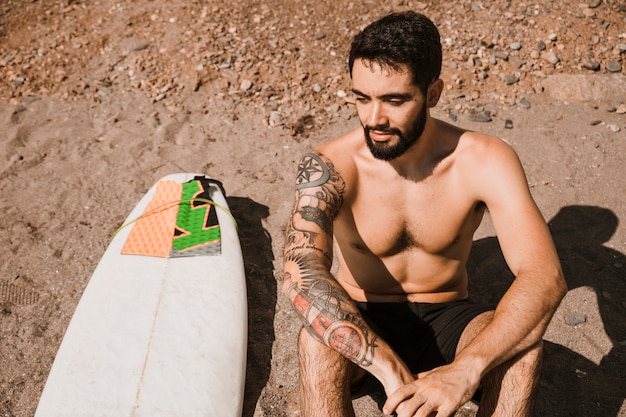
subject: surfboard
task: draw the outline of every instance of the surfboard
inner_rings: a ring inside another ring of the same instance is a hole
[[[36,410],[36,417],[157,416],[241,416],[245,381],[247,330],[247,301],[243,258],[235,224],[220,183],[208,177],[200,181],[197,174],[181,173],[164,177],[151,188],[132,211],[109,245],[90,279],[71,319],[52,366]],[[186,216],[188,221],[181,227],[180,218]]]

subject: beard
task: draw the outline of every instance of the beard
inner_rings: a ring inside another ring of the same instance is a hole
[[[363,126],[366,143],[372,154],[375,158],[388,161],[398,158],[406,152],[413,144],[417,142],[424,130],[427,116],[427,107],[425,103],[409,131],[403,132],[397,128],[393,128],[387,125],[376,126],[372,127],[365,125]],[[370,131],[375,131],[388,134],[394,134],[399,140],[394,144],[374,142],[371,138]]]

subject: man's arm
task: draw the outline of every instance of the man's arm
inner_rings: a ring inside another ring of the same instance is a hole
[[[515,152],[506,144],[499,142],[490,145],[496,148],[479,174],[479,179],[482,184],[481,193],[490,213],[504,257],[515,278],[512,284],[498,304],[492,322],[459,354],[459,362],[468,359],[477,366],[483,375],[491,369],[539,342],[543,336],[551,319],[567,289],[556,250],[547,225],[531,195],[523,169]]]
[[[335,350],[379,379],[388,392],[393,392],[396,388],[414,379],[408,369],[387,344],[376,336],[363,319],[355,303],[333,277],[330,271],[333,259],[333,222],[343,204],[345,183],[330,161],[319,153],[305,155],[299,165],[295,202],[287,226],[284,253],[284,274],[283,291],[293,304],[305,327],[316,340]]]

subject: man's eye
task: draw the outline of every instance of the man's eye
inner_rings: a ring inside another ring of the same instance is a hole
[[[389,103],[394,106],[399,106],[405,103],[405,100],[390,100]]]

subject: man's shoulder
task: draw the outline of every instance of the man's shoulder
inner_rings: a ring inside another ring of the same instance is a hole
[[[356,129],[352,131],[328,141],[316,147],[310,152],[319,156],[326,164],[331,165],[338,171],[347,175],[355,163],[355,159],[364,146],[364,140],[362,134],[362,129]]]
[[[363,132],[362,128],[359,128],[327,141],[316,147],[316,150],[330,157],[347,153],[346,151],[355,152],[364,143]]]
[[[516,159],[517,155],[511,144],[501,138],[481,132],[473,131],[468,130],[462,133],[459,139],[457,153],[458,156],[471,163],[479,161],[482,163],[487,163],[491,161]]]

